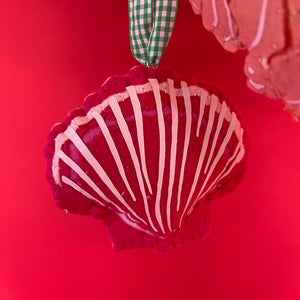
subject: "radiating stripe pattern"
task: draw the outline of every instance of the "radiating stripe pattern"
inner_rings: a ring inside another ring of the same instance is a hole
[[[128,86],[124,92],[109,97],[98,105],[91,108],[85,117],[75,117],[65,131],[57,135],[52,167],[53,179],[61,188],[65,185],[100,207],[110,206],[117,215],[122,215],[122,220],[130,226],[134,223],[134,228],[157,235],[164,238],[182,226],[184,220],[193,210],[197,202],[204,198],[207,194],[216,189],[219,182],[230,174],[234,167],[240,163],[245,154],[243,135],[244,130],[234,112],[214,94],[210,94],[200,86],[190,86],[184,81],[175,83],[171,78],[160,84],[157,79],[153,78],[143,85]],[[101,139],[100,152],[111,154],[104,157],[93,146],[93,139],[88,141],[78,129],[89,125],[92,120],[94,124],[93,131]],[[64,150],[63,146],[67,141],[77,152],[77,158]],[[77,175],[77,179],[71,178],[71,174],[60,171],[60,164]],[[138,96],[147,93],[149,107],[145,106]],[[112,116],[108,122],[102,114],[108,109]],[[153,140],[148,140],[150,131]],[[83,169],[88,164],[88,170]],[[127,111],[124,107],[131,108]]]

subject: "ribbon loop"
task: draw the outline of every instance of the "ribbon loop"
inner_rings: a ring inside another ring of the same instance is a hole
[[[131,49],[133,56],[141,63],[148,66],[156,67],[159,63],[167,46],[169,40],[172,34],[176,18],[178,0],[129,0],[129,25]]]

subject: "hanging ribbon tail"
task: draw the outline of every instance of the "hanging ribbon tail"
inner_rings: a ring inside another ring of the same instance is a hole
[[[129,26],[131,50],[134,57],[141,63],[148,66],[155,67],[158,65],[163,55],[172,34],[175,23],[178,3],[178,0],[128,0],[129,8]]]

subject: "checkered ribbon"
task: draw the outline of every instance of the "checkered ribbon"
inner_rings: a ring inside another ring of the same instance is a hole
[[[178,0],[128,0],[129,6],[129,22],[131,50],[134,57],[141,63],[148,66],[156,67],[160,61],[165,50],[168,42],[172,34],[176,17]]]

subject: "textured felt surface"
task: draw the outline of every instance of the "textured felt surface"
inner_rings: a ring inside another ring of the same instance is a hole
[[[52,192],[45,177],[46,166],[43,151],[49,130],[54,123],[62,121],[71,109],[81,106],[83,97],[99,87],[110,74],[125,74],[136,62],[130,51],[126,1],[88,1],[2,0],[1,5],[0,87],[1,93],[1,146],[0,255],[0,299],[14,300],[67,299],[143,300],[203,299],[207,300],[300,299],[300,293],[300,231],[300,191],[299,187],[300,157],[299,123],[293,122],[280,101],[272,100],[249,90],[242,72],[245,54],[241,53],[232,54],[224,50],[212,34],[203,29],[201,18],[193,14],[188,1],[180,1],[174,33],[161,63],[177,72],[184,78],[198,78],[220,88],[230,99],[241,116],[251,141],[247,170],[244,178],[234,192],[213,201],[212,209],[213,219],[210,235],[205,239],[194,241],[171,251],[157,254],[148,249],[114,252],[104,225],[97,220],[76,214],[66,214],[55,205]]]

